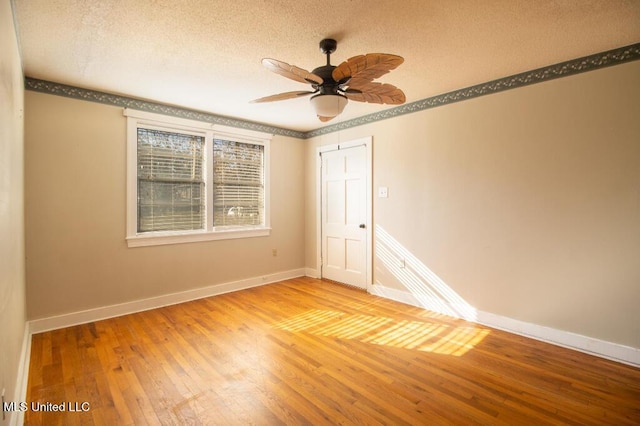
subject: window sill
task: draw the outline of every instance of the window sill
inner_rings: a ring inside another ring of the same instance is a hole
[[[129,248],[138,247],[175,244],[232,239],[259,237],[270,235],[271,228],[243,228],[245,229],[219,230],[211,232],[202,231],[194,232],[172,232],[134,235],[126,238],[127,244]]]

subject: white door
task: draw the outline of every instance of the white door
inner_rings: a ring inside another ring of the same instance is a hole
[[[321,203],[322,277],[332,280],[366,289],[367,282],[367,151],[364,145],[321,152]]]

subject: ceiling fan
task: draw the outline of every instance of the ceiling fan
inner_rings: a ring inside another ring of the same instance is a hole
[[[254,103],[278,101],[312,95],[310,100],[320,121],[325,122],[330,120],[340,114],[344,109],[349,100],[364,102],[384,104],[401,104],[405,102],[405,94],[398,88],[390,84],[374,82],[372,81],[401,65],[405,59],[397,55],[380,53],[371,53],[350,58],[336,66],[330,65],[330,55],[337,49],[337,42],[333,39],[323,39],[320,43],[320,51],[328,57],[326,65],[318,67],[311,72],[275,59],[266,58],[262,60],[263,66],[275,73],[299,82],[310,84],[314,90],[285,92],[253,100]]]

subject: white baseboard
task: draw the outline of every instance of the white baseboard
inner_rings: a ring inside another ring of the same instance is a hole
[[[475,318],[463,318],[463,319],[494,328],[586,353],[630,365],[634,367],[640,367],[640,349],[622,345],[548,327],[521,321],[482,311],[475,311]],[[370,287],[370,292],[376,295],[417,307],[425,308],[425,304],[417,299],[411,292],[387,287],[380,284],[376,284]],[[436,306],[442,302],[429,305],[430,310],[435,310],[430,306]],[[438,312],[450,316],[450,312]]]
[[[614,343],[566,331],[555,329],[545,326],[525,322],[509,318],[486,312],[478,311],[477,323],[542,341],[619,362],[636,367],[640,367],[640,349]]]
[[[29,321],[25,323],[25,324],[22,344],[14,394],[12,401],[19,402],[26,401],[28,386],[28,378],[30,361],[31,347],[31,334]],[[11,426],[16,426],[24,424],[24,412],[18,410],[9,412],[7,424]]]
[[[220,284],[144,299],[138,300],[81,311],[46,318],[31,320],[29,324],[31,334],[48,331],[119,316],[143,311],[217,295],[255,287],[302,276],[307,272],[302,268],[237,281]]]
[[[320,274],[318,270],[314,268],[305,268],[305,276],[318,279],[320,278]]]

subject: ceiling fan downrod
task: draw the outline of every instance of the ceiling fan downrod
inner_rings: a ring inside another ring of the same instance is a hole
[[[326,65],[315,68],[312,72],[323,79],[323,84],[313,86],[318,90],[320,95],[334,95],[338,94],[339,84],[332,78],[332,73],[335,68],[336,67],[330,64],[330,54],[336,51],[337,45],[336,39],[323,39],[319,44],[321,52],[327,56],[327,61]]]
[[[327,56],[327,66],[330,65],[330,54],[331,54],[336,51],[337,47],[337,41],[333,39],[324,39],[319,42],[320,51]]]

